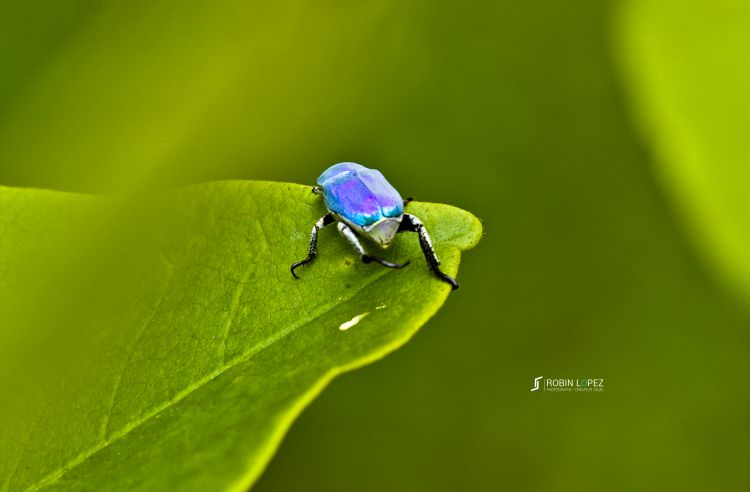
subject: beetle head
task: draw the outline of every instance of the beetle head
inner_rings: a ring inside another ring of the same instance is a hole
[[[382,248],[386,248],[390,245],[399,229],[401,218],[400,216],[396,218],[387,217],[383,218],[363,229],[367,237],[374,241],[376,244]]]

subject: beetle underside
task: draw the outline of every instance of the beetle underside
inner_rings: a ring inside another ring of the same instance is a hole
[[[375,242],[379,246],[384,249],[389,247],[399,229],[401,222],[401,217],[396,218],[383,218],[372,224],[361,228],[361,234]]]

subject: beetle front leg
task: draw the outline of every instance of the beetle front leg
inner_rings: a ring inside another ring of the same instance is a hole
[[[438,278],[452,286],[452,290],[456,290],[459,286],[456,280],[439,269],[440,262],[434,250],[431,239],[426,229],[420,219],[413,215],[409,214],[404,214],[398,232],[415,232],[419,234],[420,245],[427,262],[429,268]]]
[[[321,229],[335,221],[333,214],[329,213],[317,220],[311,231],[308,254],[305,259],[294,263],[291,267],[291,273],[296,279],[300,279],[295,273],[295,269],[311,262],[317,255],[317,241],[318,233]]]
[[[402,264],[390,262],[382,258],[372,256],[368,255],[362,246],[357,237],[350,227],[342,222],[339,222],[337,226],[340,233],[350,242],[360,255],[364,263],[375,262],[385,267],[392,268],[402,268],[408,265],[409,261]]]

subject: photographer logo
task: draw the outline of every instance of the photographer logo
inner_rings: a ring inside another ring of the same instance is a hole
[[[540,376],[533,379],[533,386],[530,391],[535,392],[541,390],[547,392],[604,392],[604,378],[598,378],[544,378],[544,376]]]

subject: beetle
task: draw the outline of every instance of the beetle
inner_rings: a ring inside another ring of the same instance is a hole
[[[402,263],[393,263],[377,256],[368,255],[358,238],[363,236],[384,250],[388,248],[398,232],[416,232],[429,269],[441,280],[451,285],[453,291],[459,287],[456,280],[439,269],[440,262],[434,250],[430,236],[420,219],[404,211],[411,198],[403,200],[398,191],[388,182],[380,171],[351,162],[342,162],[329,167],[317,178],[317,186],[312,187],[312,192],[317,195],[322,195],[328,212],[316,222],[312,228],[307,257],[292,264],[291,272],[294,277],[299,279],[294,270],[313,261],[317,255],[317,241],[319,230],[335,222],[339,231],[355,249],[364,263],[374,262],[388,268],[402,268],[408,265],[409,261]]]

